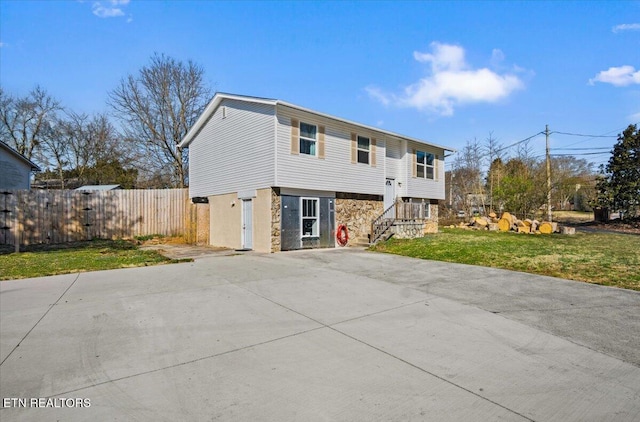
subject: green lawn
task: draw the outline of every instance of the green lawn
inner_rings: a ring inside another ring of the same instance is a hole
[[[140,250],[134,242],[120,240],[113,241],[105,240],[95,240],[86,242],[78,242],[62,245],[39,245],[28,248],[26,252],[0,254],[0,280],[5,280],[100,270],[155,265],[174,261],[161,255],[154,251]]]
[[[635,235],[600,233],[578,233],[572,236],[556,234],[552,235],[537,235],[453,229],[441,229],[440,233],[418,239],[404,240],[391,239],[372,247],[372,250],[426,259],[500,268],[569,279],[636,290],[640,290],[640,236]]]

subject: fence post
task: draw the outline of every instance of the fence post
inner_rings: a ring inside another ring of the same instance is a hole
[[[20,252],[20,217],[19,219],[20,209],[19,197],[20,196],[16,195],[16,206],[14,216],[14,234],[15,252],[18,253]]]

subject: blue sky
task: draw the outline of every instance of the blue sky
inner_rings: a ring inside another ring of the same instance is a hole
[[[544,130],[547,123],[551,131],[595,135],[615,135],[630,123],[640,123],[640,1],[528,2],[308,2],[240,2],[131,0],[73,1],[26,1],[0,0],[0,84],[11,94],[24,95],[38,83],[73,111],[90,113],[107,111],[106,96],[125,75],[137,72],[156,51],[184,61],[191,59],[202,66],[214,90],[279,99],[355,121],[460,149],[469,138],[483,140],[491,133],[505,146]],[[555,134],[551,136],[552,153],[582,153],[600,150],[566,150],[561,148],[599,148],[613,146],[616,138],[592,138]],[[535,153],[544,153],[544,136],[538,136],[529,143]],[[606,154],[580,156],[600,164],[608,159]]]

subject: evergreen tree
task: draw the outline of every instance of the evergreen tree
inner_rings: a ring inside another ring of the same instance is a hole
[[[598,181],[599,198],[600,204],[622,212],[623,218],[635,217],[640,209],[640,132],[636,125],[630,125],[618,137],[618,141],[614,147],[612,154],[606,167],[606,172]]]

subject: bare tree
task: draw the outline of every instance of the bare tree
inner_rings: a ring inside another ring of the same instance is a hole
[[[63,108],[60,103],[46,92],[43,88],[37,86],[24,97],[15,97],[7,93],[0,86],[0,140],[11,146],[26,158],[31,159],[43,153],[42,144],[44,137],[52,135],[51,126],[57,115]]]
[[[497,138],[493,137],[493,132],[490,132],[488,136],[485,140],[485,149],[488,160],[488,166],[489,168],[487,176],[487,181],[489,204],[489,209],[492,213],[494,210],[494,186],[500,183],[500,177],[501,175],[499,170],[504,156],[504,149],[503,144],[499,143]]]
[[[116,130],[106,115],[100,114],[90,117],[85,114],[69,113],[67,117],[59,123],[61,135],[65,140],[68,150],[69,165],[79,179],[85,182],[84,177],[86,171],[101,161],[117,159],[120,163],[125,164],[131,161],[129,150],[119,136]]]
[[[139,167],[148,171],[150,178],[169,174],[171,186],[185,187],[188,179],[188,161],[186,152],[177,146],[204,110],[211,97],[211,89],[205,84],[203,68],[191,61],[184,63],[162,54],[154,54],[151,58],[149,65],[142,67],[137,75],[129,75],[121,80],[120,85],[109,94],[109,104],[122,122],[127,137],[136,143],[139,153],[139,158],[145,162]]]
[[[529,139],[524,142],[522,142],[517,145],[516,156],[514,157],[526,164],[529,167],[533,167],[537,161],[534,155],[533,147],[532,147]]]
[[[43,154],[42,159],[48,166],[53,166],[54,170],[61,182],[61,189],[65,189],[65,185],[64,172],[69,163],[68,144],[67,140],[62,130],[61,120],[45,121],[43,125],[42,136],[40,142],[41,150]]]
[[[463,208],[467,213],[471,213],[476,208],[484,208],[484,190],[481,182],[483,154],[481,145],[475,137],[473,140],[468,140],[466,144],[463,148],[456,156],[453,163],[452,188],[453,201],[458,202],[458,206]]]
[[[558,205],[560,209],[565,210],[568,208],[570,201],[576,197],[579,190],[583,187],[589,187],[590,181],[594,179],[595,175],[592,168],[594,166],[585,159],[579,159],[573,156],[561,156],[551,158],[552,178],[552,188],[553,202]]]

